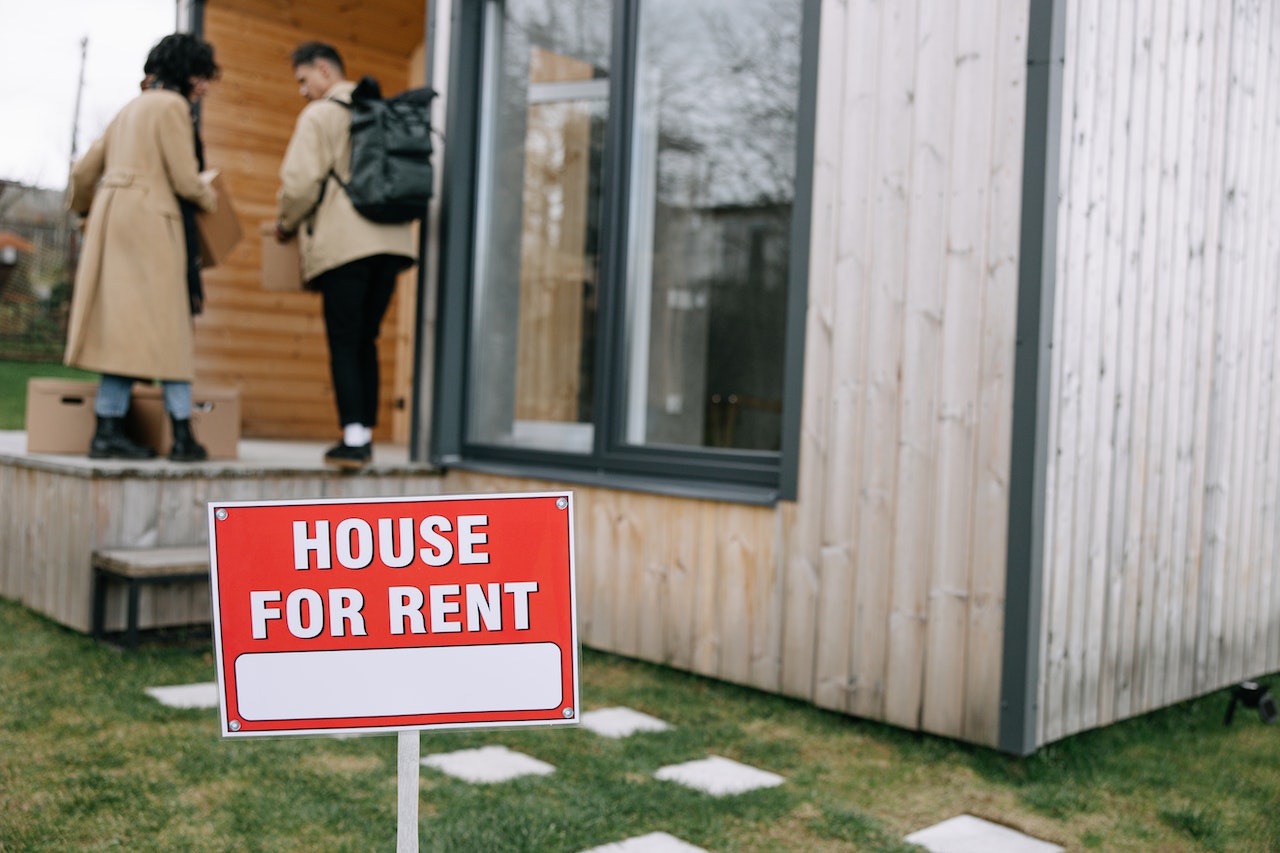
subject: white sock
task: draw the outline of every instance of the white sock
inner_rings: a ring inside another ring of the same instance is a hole
[[[371,443],[372,431],[370,428],[358,423],[344,425],[343,432],[343,443],[349,446],[358,447]]]

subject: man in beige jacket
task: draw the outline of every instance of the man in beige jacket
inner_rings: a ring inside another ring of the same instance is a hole
[[[349,104],[355,83],[346,79],[343,61],[334,47],[317,41],[300,44],[291,57],[301,95],[309,102],[299,116],[281,166],[276,237],[282,241],[298,236],[303,277],[309,289],[321,292],[332,380],[343,438],[325,453],[325,462],[344,468],[360,469],[370,462],[372,431],[377,421],[379,383],[377,340],[380,326],[394,292],[397,275],[415,262],[412,224],[380,224],[367,220],[356,211],[342,186],[349,178],[351,149]]]

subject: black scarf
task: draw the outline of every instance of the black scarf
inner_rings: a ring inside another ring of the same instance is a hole
[[[201,262],[199,240],[196,220],[197,206],[192,202],[178,195],[178,201],[183,221],[186,252],[186,280],[190,309],[193,316],[202,313],[204,299],[201,277]],[[194,150],[196,156],[198,171],[204,172],[205,166],[203,145],[199,130],[199,118],[196,106],[191,104],[191,113],[193,130]],[[155,81],[152,86],[182,93],[176,85]]]
[[[186,277],[190,308],[193,316],[202,313],[204,298],[201,277],[201,262],[196,221],[197,205],[179,196],[179,204],[183,220],[187,259]],[[195,152],[199,171],[203,172],[205,167],[203,145],[199,130],[198,116],[193,110],[192,117]]]

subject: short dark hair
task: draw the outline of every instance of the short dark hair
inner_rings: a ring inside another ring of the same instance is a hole
[[[214,58],[214,48],[209,44],[191,33],[174,33],[163,38],[152,47],[144,64],[144,73],[153,76],[160,85],[180,92],[185,96],[189,96],[192,90],[191,77],[201,77],[212,80],[219,75],[220,69]]]
[[[340,55],[332,45],[317,41],[310,41],[299,45],[291,54],[292,66],[296,69],[299,65],[312,64],[318,60],[325,60],[332,64],[340,74],[345,75],[345,67]]]

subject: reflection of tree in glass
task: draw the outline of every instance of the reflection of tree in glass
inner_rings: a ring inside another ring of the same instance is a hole
[[[527,79],[530,46],[535,46],[588,62],[601,69],[608,68],[611,37],[611,3],[607,0],[512,0],[504,4],[504,31],[508,41],[506,56],[508,79]]]
[[[652,248],[651,287],[639,297],[649,300],[644,439],[656,443],[776,451],[780,445],[782,381],[791,209],[794,194],[796,115],[799,85],[801,0],[642,0],[635,97],[636,111],[631,153],[637,175],[652,176],[656,193],[647,201],[653,236],[640,238]]]
[[[644,6],[641,69],[661,69],[656,95],[660,111],[660,196],[673,203],[699,207],[734,205],[763,205],[791,201],[794,181],[796,103],[799,77],[801,3],[772,0],[651,0]]]
[[[550,82],[558,79],[554,73],[548,73],[538,57],[565,57],[593,66],[596,78],[606,76],[610,52],[611,18],[611,0],[511,0],[501,5],[503,16],[502,73],[498,88],[500,109],[492,115],[495,123],[493,138],[500,147],[498,162],[508,164],[508,169],[518,167],[524,160],[526,112],[529,106],[529,87],[531,83]],[[520,186],[519,173],[501,173],[501,186]]]

